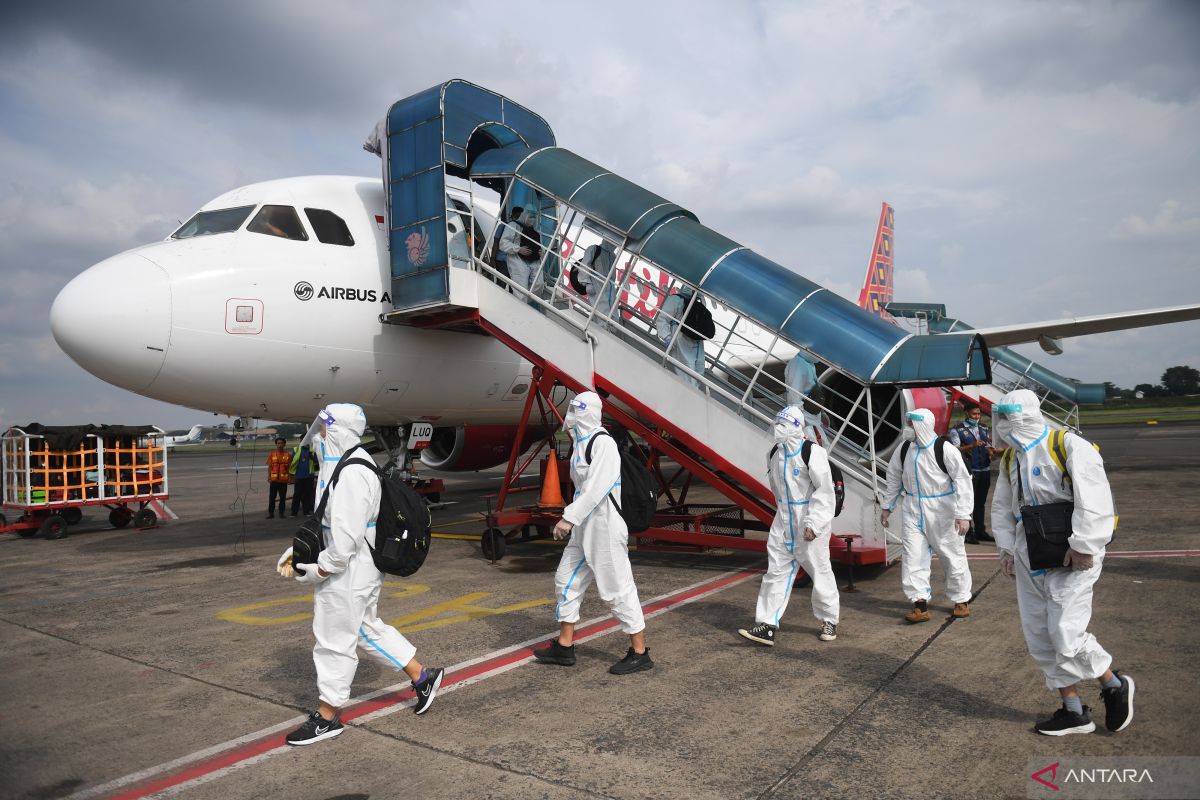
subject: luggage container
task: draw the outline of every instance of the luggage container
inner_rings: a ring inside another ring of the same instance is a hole
[[[159,519],[149,503],[169,498],[164,432],[155,426],[92,426],[50,427],[35,424],[8,429],[0,440],[0,496],[4,513],[0,514],[0,533],[14,532],[27,537],[39,534],[50,540],[65,537],[68,527],[80,521],[86,506],[102,506],[109,509],[109,523],[121,529],[133,522],[136,528],[153,527]]]

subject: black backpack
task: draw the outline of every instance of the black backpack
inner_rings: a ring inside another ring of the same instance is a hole
[[[380,479],[381,494],[376,524],[375,547],[370,548],[375,565],[382,573],[404,577],[414,574],[422,565],[428,553],[431,541],[431,513],[423,498],[398,475],[389,475],[366,458],[349,458],[357,448],[352,448],[339,461],[313,515],[307,518],[295,535],[293,543],[293,564],[314,563],[324,547],[321,525],[329,495],[337,481],[341,471],[348,464],[359,464],[370,468]]]
[[[541,259],[542,251],[541,237],[539,231],[533,226],[523,224],[519,224],[519,228],[522,236],[518,241],[521,246],[529,248],[532,252],[528,259],[532,261],[537,261]]]
[[[684,321],[683,335],[693,340],[710,339],[716,334],[715,324],[711,313],[701,299],[696,298],[689,308]]]
[[[835,500],[834,517],[839,516],[843,509],[845,500],[845,489],[844,476],[839,466],[831,460],[827,459],[833,481]],[[801,455],[803,463],[808,468],[812,442],[806,439],[802,442]],[[774,444],[768,456],[769,463],[780,445]]]
[[[643,461],[639,459],[633,448],[623,450],[619,448],[621,463],[620,475],[621,483],[621,503],[617,503],[610,492],[609,497],[626,523],[629,531],[635,533],[646,530],[653,520],[657,507],[657,496],[652,475]],[[585,449],[585,463],[590,465],[592,445],[600,435],[612,436],[602,429],[591,438]]]
[[[950,441],[947,436],[938,436],[935,441],[934,454],[937,465],[945,474],[949,476],[949,472],[944,459],[944,445]],[[901,446],[900,455],[901,467],[903,467],[904,460],[912,442],[911,440],[905,440]],[[956,451],[966,464],[961,452],[955,447]]]

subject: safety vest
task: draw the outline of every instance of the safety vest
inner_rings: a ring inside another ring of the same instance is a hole
[[[974,427],[969,426],[964,423],[960,423],[953,429],[958,433],[960,445],[971,445],[978,441],[991,442],[990,429],[982,424]],[[987,471],[990,466],[990,458],[986,448],[972,448],[965,455],[969,456],[969,469],[973,472]]]
[[[291,454],[287,452],[280,452],[276,450],[271,452],[268,456],[267,461],[269,482],[288,482],[289,478],[289,468],[291,460]]]

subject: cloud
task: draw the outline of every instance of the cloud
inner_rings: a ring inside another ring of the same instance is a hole
[[[1158,211],[1150,220],[1139,214],[1131,214],[1123,218],[1113,229],[1111,237],[1116,242],[1133,242],[1177,240],[1200,233],[1200,214],[1183,210],[1180,203],[1174,200],[1167,200],[1162,203]]]
[[[854,300],[865,271],[881,201],[897,206],[896,297],[947,303],[950,312],[978,326],[1060,317],[1064,307],[1091,314],[1200,300],[1200,158],[1193,142],[1200,127],[1200,11],[1188,3],[1012,3],[965,7],[909,0],[777,4],[611,2],[603,16],[589,8],[535,3],[519,14],[494,3],[441,4],[415,11],[411,4],[366,0],[336,10],[317,0],[151,4],[115,1],[8,4],[0,30],[0,311],[0,363],[11,369],[48,341],[48,305],[69,275],[116,252],[163,236],[207,200],[239,184],[302,174],[377,174],[378,161],[360,151],[361,140],[391,102],[455,76],[478,82],[534,109],[551,123],[561,144],[696,212],[704,223]],[[83,397],[99,415],[139,413],[170,427],[187,427],[196,415],[105,386],[62,357],[41,362],[38,374],[0,382],[0,403],[11,417],[58,409],[66,420],[83,415]],[[1135,334],[1100,336],[1054,361],[1084,380],[1154,381],[1170,363],[1197,363],[1195,324]]]

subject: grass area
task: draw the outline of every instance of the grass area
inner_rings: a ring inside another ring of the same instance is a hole
[[[1082,426],[1114,424],[1146,424],[1151,421],[1163,423],[1178,422],[1200,422],[1200,396],[1133,399],[1109,398],[1103,405],[1086,405],[1080,407],[1080,421]],[[959,410],[952,416],[951,427],[961,421],[962,414]]]
[[[1200,407],[1172,407],[1152,406],[1144,408],[1124,408],[1084,407],[1079,411],[1082,426],[1113,424],[1145,424],[1152,421],[1164,423],[1169,422],[1200,422]]]

